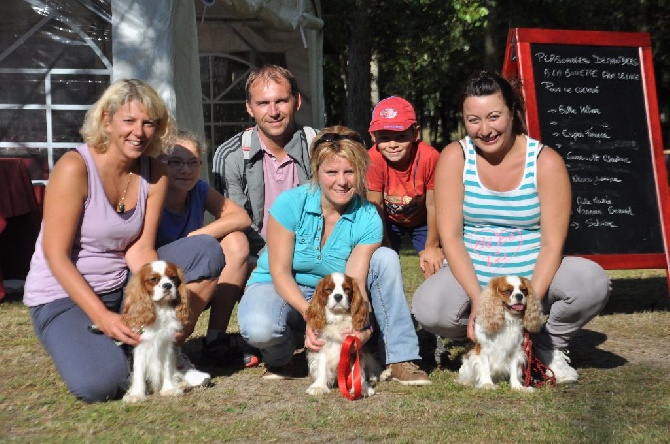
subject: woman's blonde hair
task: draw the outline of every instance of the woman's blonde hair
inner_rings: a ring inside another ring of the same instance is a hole
[[[348,161],[354,169],[355,179],[354,187],[357,194],[363,198],[366,198],[368,188],[367,184],[366,173],[370,162],[368,153],[364,141],[358,133],[348,127],[342,126],[331,126],[323,129],[319,132],[312,142],[311,149],[310,163],[312,175],[309,183],[314,187],[318,187],[318,170],[321,165],[336,155],[340,156]]]
[[[120,79],[111,84],[87,112],[80,133],[88,145],[100,152],[106,152],[110,144],[109,136],[105,128],[106,119],[110,119],[122,106],[132,101],[136,101],[144,106],[146,113],[155,122],[155,134],[144,154],[153,157],[158,156],[164,147],[171,145],[174,139],[175,127],[173,118],[164,102],[153,88],[146,82],[136,79]]]

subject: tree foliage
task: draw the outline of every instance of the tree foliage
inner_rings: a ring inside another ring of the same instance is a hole
[[[588,2],[573,0],[330,0],[323,2],[324,28],[324,80],[328,124],[344,123],[362,132],[366,131],[372,105],[370,97],[356,82],[371,80],[378,85],[380,98],[399,94],[414,104],[421,124],[432,143],[439,148],[454,137],[459,125],[457,102],[461,84],[470,73],[478,69],[501,70],[508,29],[516,27],[634,32],[647,32],[651,34],[662,122],[667,127],[670,116],[670,55],[662,51],[670,42],[670,0],[592,0]],[[370,34],[370,54],[361,54],[362,45],[355,47],[361,38],[361,22]],[[371,77],[372,70],[363,69],[370,59],[377,66],[376,77]]]

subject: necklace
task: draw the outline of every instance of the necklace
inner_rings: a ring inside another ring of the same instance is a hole
[[[119,213],[124,213],[125,209],[125,202],[124,204],[126,194],[133,174],[134,173],[130,172],[124,189],[121,197],[117,205],[116,212]]]

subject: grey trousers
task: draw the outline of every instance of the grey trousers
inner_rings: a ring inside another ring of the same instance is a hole
[[[543,301],[543,308],[548,317],[545,327],[534,339],[536,345],[564,349],[579,330],[601,311],[607,302],[610,290],[610,282],[605,270],[594,262],[580,257],[564,257],[551,283],[548,292]],[[412,300],[412,311],[416,319],[424,329],[436,335],[458,341],[467,340],[467,325],[470,312],[470,301],[463,288],[453,275],[448,265],[444,267],[418,287]]]

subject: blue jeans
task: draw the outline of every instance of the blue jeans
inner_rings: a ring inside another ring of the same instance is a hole
[[[380,347],[380,356],[384,357],[386,364],[415,360],[420,359],[418,340],[405,296],[399,257],[393,250],[385,247],[379,247],[372,256],[367,279],[367,291],[371,301],[376,323],[379,329]],[[252,346],[261,350],[264,362],[271,366],[284,365],[290,361],[296,349],[303,345],[305,324],[300,313],[288,304],[276,291],[272,283],[257,283],[247,287],[238,308],[238,320],[242,337]],[[306,299],[310,300],[314,291],[313,287],[299,286]]]
[[[427,237],[427,224],[420,225],[415,227],[406,227],[398,224],[388,219],[386,223],[387,236],[391,245],[391,248],[397,252],[400,251],[402,240],[405,234],[409,234],[414,248],[417,253],[424,251]]]

